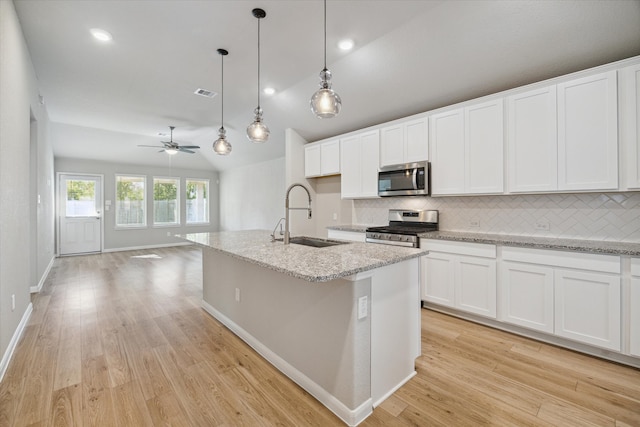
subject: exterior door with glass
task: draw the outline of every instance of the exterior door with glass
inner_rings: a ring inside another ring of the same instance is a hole
[[[58,199],[59,219],[59,255],[67,255],[101,252],[102,220],[102,177],[98,175],[91,175],[59,174],[59,195]]]

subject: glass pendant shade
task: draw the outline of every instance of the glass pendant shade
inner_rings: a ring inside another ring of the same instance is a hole
[[[341,99],[339,95],[331,89],[331,72],[326,68],[321,71],[320,76],[321,81],[319,90],[315,92],[310,101],[310,106],[313,113],[319,118],[333,118],[339,114],[341,107]]]
[[[221,155],[227,155],[231,153],[232,149],[231,144],[227,141],[226,136],[226,130],[222,126],[219,130],[218,138],[213,144],[213,149],[216,154]]]
[[[249,140],[255,143],[262,143],[267,142],[269,137],[270,131],[268,127],[263,123],[262,118],[262,109],[258,107],[254,110],[255,116],[254,121],[247,128],[247,136]]]

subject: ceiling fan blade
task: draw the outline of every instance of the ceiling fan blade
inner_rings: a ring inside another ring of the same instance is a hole
[[[165,149],[162,149],[157,152],[159,153],[165,152]]]
[[[180,148],[191,149],[199,149],[200,147],[201,146],[190,145],[192,146],[181,145]]]
[[[181,152],[190,153],[192,154],[196,152],[191,150],[190,150],[183,148],[185,147],[181,147],[178,150]]]

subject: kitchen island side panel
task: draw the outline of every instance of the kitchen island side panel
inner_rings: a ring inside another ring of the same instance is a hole
[[[211,249],[203,248],[203,301],[225,316],[282,359],[353,411],[370,400],[371,394],[371,323],[371,315],[361,319],[357,318],[357,300],[365,295],[371,302],[371,277],[354,281],[339,279],[327,282],[313,283],[253,264]]]

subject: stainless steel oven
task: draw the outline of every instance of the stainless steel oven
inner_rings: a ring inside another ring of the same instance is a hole
[[[423,162],[421,163],[415,163],[391,166],[381,168],[378,174],[378,195],[383,197],[396,196],[404,196],[429,195],[429,162]]]

